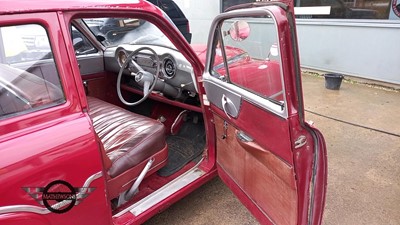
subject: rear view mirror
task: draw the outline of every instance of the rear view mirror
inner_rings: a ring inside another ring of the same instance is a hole
[[[140,23],[138,19],[125,18],[127,19],[120,19],[119,22],[119,27],[137,27],[141,24]]]
[[[250,28],[249,24],[245,21],[235,21],[231,26],[229,30],[230,37],[235,41],[242,41],[246,39],[249,36],[250,32]]]

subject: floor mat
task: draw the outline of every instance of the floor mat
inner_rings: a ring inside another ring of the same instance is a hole
[[[167,165],[162,168],[157,172],[159,176],[167,177],[173,174],[178,171],[188,163],[200,155],[201,155],[205,145],[205,136],[204,127],[203,123],[195,124],[189,122],[184,124],[179,133],[175,135],[168,136],[166,140],[168,145],[168,160]]]

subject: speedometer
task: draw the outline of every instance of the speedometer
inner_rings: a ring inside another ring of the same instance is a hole
[[[176,72],[176,65],[174,61],[169,57],[168,57],[164,59],[163,64],[163,71],[164,77],[170,79],[174,77]]]

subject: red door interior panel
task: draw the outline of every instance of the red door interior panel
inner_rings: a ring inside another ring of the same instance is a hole
[[[297,194],[295,180],[294,168],[267,149],[263,148],[256,143],[238,139],[238,130],[230,124],[228,124],[221,118],[215,115],[215,126],[217,137],[217,162],[222,170],[235,182],[241,187],[251,200],[255,201],[264,213],[276,224],[296,224],[297,218]]]

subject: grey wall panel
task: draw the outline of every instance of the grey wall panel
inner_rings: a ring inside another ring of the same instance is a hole
[[[303,67],[342,73],[359,77],[399,84],[400,84],[400,23],[387,23],[349,22],[342,21],[338,22],[333,21],[297,20],[297,25],[298,39],[301,59],[300,60]]]

